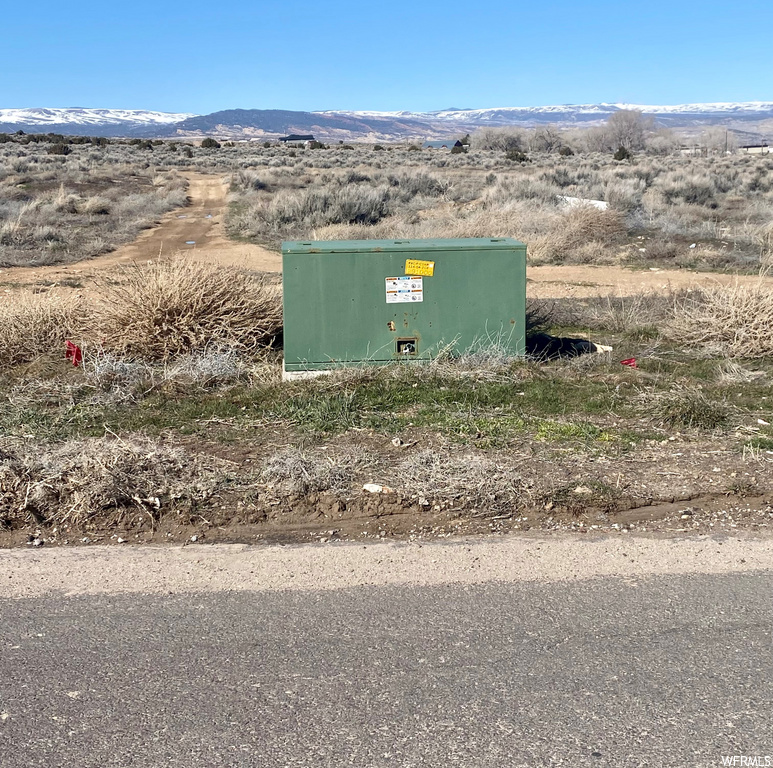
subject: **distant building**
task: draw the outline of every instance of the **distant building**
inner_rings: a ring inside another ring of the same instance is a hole
[[[301,135],[291,134],[291,135],[280,137],[278,141],[285,143],[300,143],[311,142],[315,141],[315,137],[311,134],[305,135]]]
[[[750,145],[744,145],[739,147],[739,152],[746,154],[758,154],[762,155],[770,153],[770,148],[766,142],[762,144]]]
[[[455,147],[464,147],[461,141],[454,139],[447,139],[445,140],[438,140],[426,141],[422,144],[422,148],[447,149],[451,149]]]

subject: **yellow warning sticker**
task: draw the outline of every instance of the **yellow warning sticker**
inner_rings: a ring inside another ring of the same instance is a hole
[[[407,259],[405,263],[405,275],[428,276],[433,276],[435,263],[434,261],[417,260],[413,259]]]

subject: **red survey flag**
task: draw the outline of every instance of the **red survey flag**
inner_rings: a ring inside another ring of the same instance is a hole
[[[72,361],[72,364],[77,367],[82,363],[83,356],[80,347],[68,340],[65,345],[66,347],[66,354],[65,352],[66,359]]]
[[[633,357],[620,361],[622,365],[627,366],[633,368],[638,368],[637,362],[635,357]]]

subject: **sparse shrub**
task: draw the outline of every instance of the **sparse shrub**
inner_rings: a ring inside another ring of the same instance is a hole
[[[46,150],[47,154],[54,155],[60,155],[65,156],[70,154],[72,150],[68,144],[62,143],[57,143],[55,144],[51,144]]]
[[[105,198],[100,196],[93,196],[84,200],[80,207],[80,210],[87,215],[109,215],[111,208],[111,202]]]
[[[527,162],[529,158],[524,152],[519,149],[511,149],[506,152],[506,159],[513,162]]]
[[[387,179],[390,185],[398,190],[397,194],[403,201],[407,201],[417,196],[438,197],[446,194],[450,189],[451,185],[448,181],[426,173],[421,172],[414,174],[405,173],[398,175],[390,175]]]
[[[101,285],[100,301],[91,315],[88,328],[91,338],[101,341],[106,349],[145,359],[166,360],[189,351],[205,349],[213,345],[250,352],[272,344],[282,329],[281,291],[279,286],[232,268],[180,259],[124,267],[115,280]]]
[[[352,184],[335,189],[320,189],[315,187],[295,192],[278,193],[270,202],[256,208],[251,212],[252,226],[262,236],[275,232],[282,235],[304,232],[331,224],[350,224],[373,225],[390,213],[391,188],[385,186],[375,187],[368,185]]]
[[[426,449],[419,452],[401,464],[397,469],[397,475],[400,479],[400,490],[420,501],[430,502],[435,499],[453,500],[457,504],[479,507],[489,513],[495,513],[504,509],[511,510],[528,504],[526,485],[517,471],[501,462],[478,455],[455,456],[441,453],[433,449]]]
[[[699,348],[710,354],[715,354],[730,358],[759,358],[773,356],[773,292],[764,280],[754,283],[695,290],[688,294],[677,304],[672,317],[665,330],[668,336],[689,348]]]
[[[124,436],[119,440],[105,438],[68,441],[44,451],[20,450],[0,453],[0,521],[7,527],[20,527],[29,522],[59,526],[100,526],[153,527],[164,513],[180,514],[192,511],[198,503],[207,499],[216,491],[225,477],[221,464],[211,456],[203,457],[165,443],[138,436]]]
[[[549,233],[532,238],[531,253],[537,262],[548,262],[559,263],[572,260],[573,254],[590,249],[592,257],[580,261],[598,261],[598,255],[604,247],[615,243],[626,232],[625,217],[619,212],[610,209],[602,210],[590,205],[579,205],[568,209],[554,224]]]
[[[587,320],[590,327],[619,332],[629,332],[635,330],[647,330],[656,328],[657,324],[665,320],[673,306],[674,298],[655,293],[637,293],[630,296],[612,296],[600,297],[589,305],[587,311]]]
[[[290,448],[271,457],[266,464],[262,473],[263,481],[280,490],[294,494],[304,494],[323,491],[344,492],[348,491],[357,473],[375,463],[375,457],[362,449],[353,449],[335,454],[300,450],[296,448]]]
[[[523,148],[525,144],[525,133],[522,129],[516,128],[487,128],[476,131],[470,142],[478,149],[505,152],[512,150],[519,150]]]
[[[617,161],[625,161],[630,159],[632,155],[629,149],[621,145],[617,149],[614,153],[613,158]]]
[[[0,305],[0,367],[32,362],[42,355],[64,356],[64,342],[71,338],[78,339],[83,317],[83,309],[78,299],[46,294],[21,294],[10,301],[6,298]]]
[[[727,403],[708,399],[701,390],[694,388],[685,388],[657,397],[653,402],[654,411],[656,416],[663,425],[670,428],[695,428],[711,430],[727,426],[732,410]]]

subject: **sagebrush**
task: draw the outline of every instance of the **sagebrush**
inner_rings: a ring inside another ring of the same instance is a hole
[[[254,275],[235,269],[178,258],[124,267],[109,282],[104,280],[100,288],[100,300],[94,308],[87,327],[87,334],[110,350],[150,360],[167,360],[190,351],[204,349],[213,345],[249,352],[272,344],[282,330],[281,287],[264,276]]]

